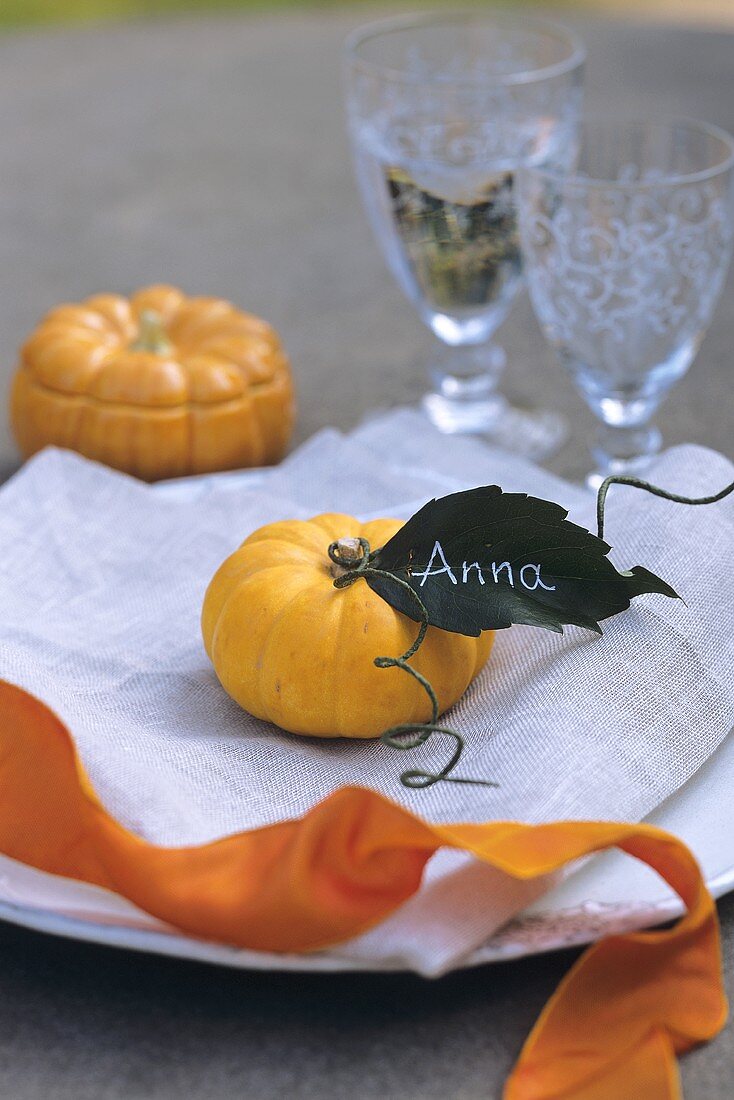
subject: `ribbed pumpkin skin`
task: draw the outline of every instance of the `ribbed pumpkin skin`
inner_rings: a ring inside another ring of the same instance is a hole
[[[28,457],[47,445],[57,445],[147,480],[273,463],[281,458],[291,436],[295,410],[290,364],[273,329],[259,318],[241,312],[228,302],[214,298],[187,298],[180,290],[165,285],[142,289],[130,299],[110,294],[96,295],[79,304],[62,305],[49,313],[23,347],[11,394],[11,425],[22,456]],[[134,349],[143,313],[158,315],[171,348],[163,352]]]
[[[370,738],[399,723],[428,721],[431,709],[425,691],[402,669],[378,669],[373,664],[375,656],[400,656],[415,641],[418,625],[393,609],[360,579],[345,589],[335,589],[327,547],[339,538],[363,536],[374,550],[385,543],[401,526],[400,520],[381,519],[363,525],[348,515],[325,514],[308,521],[285,521],[268,525],[253,533],[220,567],[206,591],[202,615],[202,631],[206,649],[224,689],[248,712],[293,733],[324,737]],[[431,628],[411,664],[432,682],[442,712],[457,701],[486,661],[494,639],[491,630],[474,639]]]

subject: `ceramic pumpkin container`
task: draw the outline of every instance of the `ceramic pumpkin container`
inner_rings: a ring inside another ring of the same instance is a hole
[[[128,298],[103,293],[78,304],[63,304],[49,313],[23,347],[11,394],[11,421],[17,443],[25,458],[51,443],[147,480],[274,463],[282,457],[291,434],[294,418],[294,395],[289,363],[276,333],[267,323],[218,298],[188,297],[172,286],[152,286]]]
[[[327,553],[331,542],[363,536],[374,549],[383,545],[402,525],[399,520],[384,519],[362,524],[348,515],[325,514],[308,521],[281,521],[256,530],[220,567],[206,591],[202,615],[202,629],[205,646],[222,686],[246,711],[296,734],[326,737],[370,738],[399,723],[427,722],[431,715],[430,703],[422,687],[400,668],[375,668],[375,656],[399,656],[416,640],[417,624],[388,605],[363,579],[341,589],[334,588],[335,568]],[[487,660],[495,634],[490,630],[475,638],[431,628],[411,664],[434,686],[441,713],[457,701]]]

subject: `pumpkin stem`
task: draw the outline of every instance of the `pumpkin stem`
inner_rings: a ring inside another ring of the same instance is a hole
[[[165,330],[162,318],[159,313],[153,310],[143,310],[140,315],[139,322],[139,332],[137,340],[129,347],[134,351],[143,351],[162,355],[169,354],[173,348]]]
[[[355,537],[345,537],[338,540],[332,545],[335,551],[335,556],[339,558],[346,563],[357,562],[361,560],[364,555],[364,547],[361,540]],[[331,574],[335,579],[350,571],[350,566],[336,561],[332,557]]]
[[[337,551],[343,558],[353,561],[358,561],[363,555],[363,548],[359,538],[351,537],[346,537],[337,540]]]

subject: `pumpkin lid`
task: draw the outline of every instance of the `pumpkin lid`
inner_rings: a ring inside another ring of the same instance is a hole
[[[187,298],[179,289],[162,285],[145,288],[129,298],[111,294],[95,295],[78,304],[63,304],[48,313],[21,350],[21,362],[40,386],[65,394],[90,397],[101,402],[152,407],[219,403],[242,397],[250,388],[269,383],[289,366],[276,332],[264,320],[243,312],[224,299],[205,297]]]

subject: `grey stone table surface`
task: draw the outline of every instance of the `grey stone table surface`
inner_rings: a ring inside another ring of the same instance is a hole
[[[0,342],[0,390],[5,391],[19,342],[47,307],[104,289],[124,291],[156,280],[178,283],[191,292],[222,294],[267,317],[281,330],[293,359],[300,395],[300,439],[327,423],[349,428],[374,406],[413,401],[421,392],[428,337],[387,276],[358,205],[343,129],[339,74],[340,43],[345,31],[367,17],[361,7],[350,11],[179,20],[19,34],[0,38]],[[158,1098],[284,1097],[424,1100],[496,1097],[523,1038],[573,956],[562,954],[491,967],[429,983],[407,976],[300,976],[235,973],[48,938],[0,925],[0,1096],[13,1100],[127,1100]],[[645,116],[679,114],[700,116],[734,131],[734,34],[574,19],[589,48],[589,107]],[[668,443],[692,439],[732,453],[731,370],[734,330],[730,283],[697,361],[659,415]],[[571,409],[575,435],[551,465],[570,477],[584,473],[591,420],[544,345],[526,302],[520,302],[500,334],[511,359],[505,389],[513,398]],[[734,1045],[730,1030],[714,1044],[685,1058],[682,1072],[688,1100],[729,1100],[734,1094]],[[721,903],[729,994],[734,994],[734,898]],[[9,471],[17,461],[10,438],[0,426],[0,470]]]

